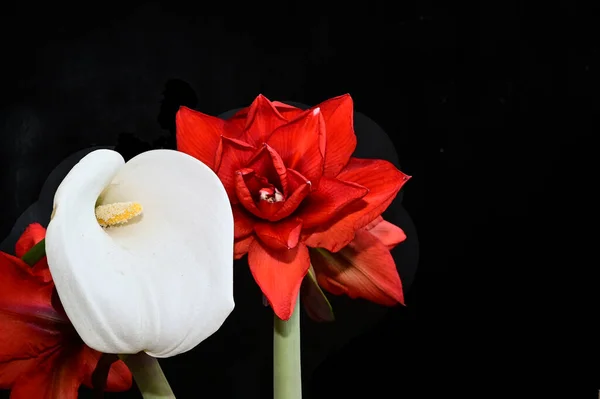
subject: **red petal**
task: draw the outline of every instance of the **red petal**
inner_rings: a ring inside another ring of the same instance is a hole
[[[15,253],[16,257],[21,258],[32,248],[43,239],[45,238],[46,229],[42,225],[38,223],[33,223],[28,225],[24,232],[18,240],[15,246]]]
[[[256,223],[256,219],[250,214],[242,207],[238,205],[232,205],[232,209],[234,218],[234,238],[237,239],[245,237],[252,233],[254,224]]]
[[[132,375],[130,371],[123,361],[118,360],[111,364],[106,382],[105,391],[110,392],[122,392],[130,389],[132,385]],[[84,377],[83,384],[93,389],[92,376],[97,366],[102,354],[84,345],[83,344],[82,353],[82,366],[84,369]]]
[[[231,137],[238,137],[239,133],[233,124],[229,124],[224,120],[181,106],[176,115],[176,130],[177,150],[188,154],[196,158],[208,166],[214,171],[215,169],[215,156],[222,136]]]
[[[405,240],[406,236],[403,230],[399,227],[391,223],[386,221],[380,216],[372,222],[365,226],[365,230],[369,231],[373,235],[381,241],[387,248],[391,250],[397,245]]]
[[[303,177],[298,172],[288,169],[287,173],[291,180],[290,187],[295,187],[295,189],[289,197],[283,201],[270,203],[265,201],[260,201],[260,208],[255,202],[252,193],[257,191],[260,186],[266,183],[258,178],[253,170],[249,169],[243,169],[236,172],[236,194],[240,202],[246,210],[258,217],[264,219],[274,222],[282,219],[288,216],[295,211],[304,198],[308,195],[311,185],[305,178],[302,184]]]
[[[253,235],[248,236],[244,238],[234,240],[234,259],[239,259],[243,257],[244,255],[248,253],[250,246],[254,241],[255,240]]]
[[[389,205],[403,186],[411,177],[398,170],[392,163],[384,160],[379,160],[352,158],[344,170],[338,175],[338,179],[359,184],[368,188],[370,191],[363,199],[366,203],[366,208],[361,210],[361,217],[358,218],[357,224],[357,228],[362,228],[382,213]]]
[[[254,228],[256,234],[264,244],[273,249],[279,250],[286,249],[292,249],[298,244],[301,230],[302,228],[302,221],[297,218],[290,218],[278,222],[270,223],[260,222],[255,225]]]
[[[379,216],[369,223],[364,227],[366,230],[370,230],[376,226],[381,222],[384,220],[382,216]]]
[[[247,164],[247,168],[252,169],[259,175],[267,179],[272,184],[283,192],[284,196],[288,196],[287,177],[286,167],[281,157],[273,148],[266,144],[263,144],[262,148],[257,152]]]
[[[394,165],[387,161],[366,159],[351,158],[350,162],[337,178],[344,181],[356,183],[369,189],[369,193],[362,198],[342,210],[337,219],[330,224],[316,230],[307,236],[305,243],[312,247],[321,247],[336,252],[348,244],[353,238],[355,232],[365,226],[386,210],[404,184],[411,178],[397,169]]]
[[[306,178],[296,171],[292,169],[287,169],[288,183],[290,188],[291,194],[284,202],[277,203],[273,203],[280,206],[275,212],[271,213],[267,219],[271,221],[277,221],[289,216],[295,211],[307,196],[309,194],[311,187],[311,182],[306,179]]]
[[[390,306],[399,303],[404,304],[402,285],[396,266],[388,248],[372,234],[365,230],[359,230],[351,243],[337,253],[331,253],[323,249],[311,250],[311,262],[315,269],[319,285],[335,295],[346,294],[352,298],[362,298],[377,303]]]
[[[287,121],[272,104],[266,97],[261,94],[255,98],[248,111],[246,122],[246,127],[242,139],[253,145],[258,146],[265,142],[267,137],[276,129],[287,122]]]
[[[302,209],[298,212],[297,216],[303,220],[303,224],[305,228],[312,228],[332,220],[340,210],[349,204],[365,196],[369,190],[364,187],[354,183],[345,182],[334,178],[328,178],[324,177],[321,181],[318,189],[307,197],[303,203]]]
[[[233,116],[228,119],[227,120],[228,123],[238,131],[243,133],[247,123],[247,116],[249,108],[250,107],[246,107],[236,112]]]
[[[292,169],[287,169],[287,173],[288,183],[289,189],[292,193],[298,189],[299,187],[312,184],[307,178],[297,171]]]
[[[248,256],[249,266],[255,280],[270,304],[275,314],[282,320],[288,320],[292,314],[298,295],[301,283],[309,268],[310,264],[308,249],[302,242],[293,249],[276,251],[265,246],[259,240],[255,240],[251,246]]]
[[[19,259],[10,255],[0,252],[0,338],[0,363],[18,359],[24,359],[34,357],[59,345],[61,341],[61,331],[71,327],[69,322],[53,308],[52,303],[53,283],[45,283],[34,277],[32,271]]]
[[[43,239],[44,239],[46,230],[40,223],[31,223],[25,230],[15,245],[15,253],[17,257],[21,258],[32,248]],[[20,264],[33,272],[33,275],[37,276],[44,282],[48,282],[52,281],[51,273],[50,273],[47,262],[47,259],[44,255],[32,268],[24,263]]]
[[[236,172],[236,174],[241,174],[244,178],[244,180],[249,191],[253,195],[252,199],[259,197],[259,190],[262,188],[269,187],[271,184],[267,179],[252,169],[248,168],[244,168]],[[237,186],[237,180],[236,183]]]
[[[237,197],[246,210],[258,217],[262,217],[262,212],[257,207],[252,196],[252,192],[255,192],[260,185],[258,178],[252,169],[242,169],[235,172],[236,184],[236,193]]]
[[[256,149],[245,142],[235,139],[222,137],[215,158],[215,169],[218,176],[226,190],[230,200],[235,205],[238,201],[235,192],[235,172],[240,169],[244,168],[254,153],[256,153]]]
[[[29,373],[37,367],[39,360],[36,356],[32,358],[18,359],[6,362],[0,362],[0,389],[10,389],[18,378],[25,374]]]
[[[285,117],[288,121],[293,119],[304,112],[302,109],[283,103],[279,101],[272,101],[271,103],[283,117]],[[234,122],[238,124],[242,122],[241,126],[245,127],[247,117],[250,107],[244,107],[236,112],[228,121]]]
[[[327,140],[325,156],[324,175],[330,177],[335,177],[344,167],[347,164],[355,150],[357,142],[354,130],[353,113],[353,102],[350,94],[345,94],[325,101],[313,108],[319,107],[323,116],[326,127],[326,134]]]
[[[317,105],[310,108],[309,111],[320,108],[326,128],[327,144],[325,150],[324,175],[330,177],[335,177],[343,168],[348,162],[356,147],[356,136],[354,131],[353,114],[353,102],[350,94],[346,94],[329,99]],[[274,101],[270,104],[274,106],[281,116],[290,121],[307,112],[293,106],[278,101]],[[247,107],[237,112],[230,120],[242,120],[246,118],[248,114],[249,108]]]
[[[47,283],[52,281],[52,278],[47,261],[47,259],[45,256],[39,261],[31,268],[33,274],[37,277],[43,282]]]
[[[132,385],[132,376],[131,372],[123,361],[119,360],[112,364],[107,380],[106,391],[111,392],[117,392],[126,391],[130,389]]]
[[[53,353],[41,362],[29,373],[23,375],[16,380],[12,387],[11,394],[11,399],[48,398],[55,399],[76,399],[78,396],[78,391],[84,379],[85,365],[81,355],[82,345],[78,345],[74,347],[66,347],[62,350]]]
[[[280,127],[268,138],[267,143],[277,151],[288,168],[295,169],[312,182],[314,188],[316,188],[320,179],[323,174],[324,156],[321,147],[321,142],[324,138],[325,131],[321,130],[323,119],[320,110],[316,109],[305,113],[300,117],[291,122]]]
[[[294,106],[290,105],[277,101],[273,101],[272,103],[280,113],[283,116],[288,120],[291,120],[298,116],[304,112],[303,110]]]

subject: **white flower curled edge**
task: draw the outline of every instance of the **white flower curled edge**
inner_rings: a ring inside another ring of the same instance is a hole
[[[91,152],[72,168],[55,193],[53,215],[46,232],[46,251],[48,263],[58,294],[66,313],[80,337],[90,347],[104,353],[129,354],[144,352],[155,357],[170,357],[190,350],[219,329],[234,307],[233,290],[233,215],[227,194],[219,179],[210,168],[187,154],[171,150],[153,150],[140,154],[126,163],[118,152],[103,149]],[[143,207],[143,213],[124,224],[104,228],[99,223],[94,209],[97,205],[118,203],[135,202]]]

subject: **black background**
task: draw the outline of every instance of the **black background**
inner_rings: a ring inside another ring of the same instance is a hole
[[[47,175],[66,156],[89,145],[121,145],[120,149],[141,148],[138,138],[152,144],[167,137],[172,119],[163,101],[165,90],[177,91],[180,101],[213,115],[249,104],[257,94],[311,105],[344,93],[351,93],[356,109],[376,121],[393,140],[403,171],[412,176],[402,202],[417,227],[420,245],[419,270],[407,297],[408,308],[394,308],[365,332],[332,354],[305,379],[305,397],[434,397],[445,395],[487,397],[513,383],[530,379],[529,361],[552,357],[532,328],[550,315],[555,323],[564,324],[580,311],[563,291],[573,285],[574,270],[584,259],[582,251],[569,249],[574,242],[581,250],[592,240],[575,226],[586,221],[585,207],[592,200],[594,147],[589,142],[598,108],[598,44],[593,12],[572,3],[534,8],[504,2],[471,8],[417,1],[384,4],[373,1],[326,10],[318,2],[271,7],[256,4],[207,6],[137,1],[126,6],[82,3],[67,6],[15,4],[0,17],[2,56],[0,131],[1,200],[0,236],[6,237],[17,217],[35,200]],[[197,356],[167,362],[164,368],[180,397],[192,397],[191,388],[203,397],[270,397],[269,352],[269,328],[259,342],[240,335],[240,345],[260,349],[222,353],[206,348]],[[211,362],[228,370],[223,377],[195,368],[195,362]],[[541,294],[526,294],[534,288],[544,290]]]

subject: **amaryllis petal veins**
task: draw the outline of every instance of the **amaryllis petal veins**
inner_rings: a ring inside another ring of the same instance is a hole
[[[211,153],[217,155],[216,170],[235,208],[235,254],[236,260],[248,252],[251,272],[277,316],[285,321],[290,318],[300,287],[308,269],[306,247],[320,249],[334,254],[345,248],[364,248],[364,242],[377,243],[377,250],[368,254],[386,262],[384,275],[371,272],[372,264],[362,256],[357,263],[353,259],[359,255],[349,249],[343,252],[344,258],[326,257],[317,252],[315,275],[324,288],[335,294],[345,293],[353,297],[361,297],[387,305],[402,302],[401,283],[388,249],[404,239],[399,229],[383,224],[369,233],[364,228],[384,212],[410,177],[387,161],[374,159],[360,159],[351,157],[357,145],[354,130],[352,98],[348,94],[332,98],[306,110],[258,96],[251,105],[237,112],[230,119],[221,119],[184,107],[177,114],[177,149],[201,160]],[[221,140],[214,140],[217,133],[221,135]]]

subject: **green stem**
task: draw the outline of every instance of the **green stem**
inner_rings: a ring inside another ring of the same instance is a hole
[[[46,255],[45,248],[45,239],[43,239],[32,247],[22,258],[23,261],[30,266],[33,266]]]
[[[301,364],[300,339],[300,312],[299,310],[300,300],[298,296],[294,310],[289,320],[285,321],[280,319],[275,315],[274,320],[273,361],[273,371],[274,375],[273,383],[274,399],[302,399],[302,393]]]
[[[148,399],[155,399],[176,398],[163,372],[157,359],[143,352],[131,355],[118,355],[126,364],[130,370],[141,393],[143,398]]]

